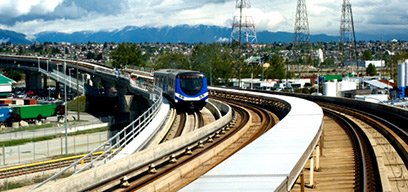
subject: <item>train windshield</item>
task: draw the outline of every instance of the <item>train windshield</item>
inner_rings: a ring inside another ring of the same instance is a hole
[[[180,79],[180,84],[182,91],[186,94],[191,96],[196,95],[200,92],[203,86],[203,82],[204,76],[203,74],[195,74],[190,73],[186,74],[182,74],[178,75],[179,81]]]

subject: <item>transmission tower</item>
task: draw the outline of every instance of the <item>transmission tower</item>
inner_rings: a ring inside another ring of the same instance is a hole
[[[299,62],[302,57],[307,55],[309,54],[311,58],[312,56],[311,52],[312,50],[312,45],[310,39],[309,25],[308,18],[307,9],[305,0],[298,0],[297,3],[297,8],[295,21],[294,34],[294,41],[293,45],[294,55],[295,64]],[[309,50],[304,50],[302,49],[307,49],[310,48]]]
[[[352,9],[351,5],[350,0],[343,0],[342,11],[340,28],[339,51],[341,62],[343,65],[345,61],[349,60],[351,67],[353,64],[353,54],[355,57],[354,59],[356,63],[357,73],[358,75],[358,69],[357,53],[356,44],[356,40],[355,35],[353,18]]]
[[[232,26],[231,39],[231,45],[235,44],[237,40],[238,42],[239,52],[238,51],[239,55],[238,57],[240,57],[242,53],[241,46],[242,40],[244,37],[244,42],[246,42],[247,46],[247,48],[249,48],[251,44],[257,40],[256,36],[255,27],[255,25],[252,16],[249,15],[249,11],[251,7],[250,2],[250,0],[236,0],[236,9],[234,13]],[[239,78],[238,86],[241,87],[241,74],[242,66],[241,62],[239,62],[238,71],[238,80]]]
[[[241,46],[242,38],[246,44],[247,42],[247,47],[249,47],[249,45],[257,41],[254,20],[253,22],[253,17],[248,14],[251,7],[250,2],[250,0],[236,0],[236,10],[234,14],[233,19],[231,37],[232,44],[234,40],[238,42]]]

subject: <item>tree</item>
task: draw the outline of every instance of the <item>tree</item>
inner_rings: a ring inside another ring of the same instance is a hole
[[[138,44],[128,43],[121,43],[111,52],[111,56],[113,61],[112,63],[113,67],[120,68],[124,67],[128,65],[137,66],[144,66],[142,52]]]
[[[268,61],[270,64],[270,68],[268,68],[265,72],[265,78],[282,79],[286,78],[286,67],[283,58],[275,54],[271,56],[269,61]]]
[[[193,50],[191,58],[191,69],[199,71],[205,73],[209,81],[213,80],[213,83],[217,83],[216,80],[220,78],[220,79],[224,80],[224,83],[233,76],[234,68],[234,64],[239,63],[231,56],[231,49],[224,45],[216,43],[210,44],[204,44],[196,45]],[[211,84],[211,82],[208,83]]]
[[[95,53],[90,51],[89,51],[86,56],[87,59],[95,59]]]
[[[333,58],[327,58],[329,59],[325,59],[323,63],[324,66],[334,66],[335,64],[335,62]]]
[[[376,76],[377,74],[376,67],[372,64],[370,63],[366,70],[366,74],[370,76]]]
[[[18,72],[10,69],[3,69],[3,74],[7,77],[16,81],[19,81],[23,79],[23,73]]]
[[[365,50],[362,56],[362,60],[370,61],[373,60],[372,54],[371,50]]]
[[[189,63],[187,57],[180,53],[176,53],[166,52],[161,54],[160,55],[157,60],[157,61],[154,66],[155,69],[189,69]]]

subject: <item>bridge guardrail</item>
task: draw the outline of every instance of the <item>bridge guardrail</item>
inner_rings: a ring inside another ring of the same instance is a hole
[[[155,95],[158,95],[153,105],[149,109],[130,124],[124,128],[114,136],[110,139],[93,150],[87,155],[80,159],[75,162],[68,167],[57,173],[43,182],[32,188],[31,190],[35,189],[39,187],[52,180],[56,181],[59,176],[71,169],[74,169],[73,175],[74,175],[88,168],[93,168],[105,163],[115,155],[126,145],[128,141],[135,138],[152,120],[155,116],[159,110],[162,102],[162,96],[161,98],[162,91],[158,86],[153,88]],[[78,170],[77,171],[77,166],[82,164],[84,160],[90,158],[90,162],[88,163]],[[103,151],[105,152],[97,156],[92,155],[97,151]],[[109,146],[107,150],[105,146]]]
[[[72,88],[76,90],[77,87],[76,78],[75,78],[71,76],[65,75],[62,73],[58,71],[50,72],[45,70],[41,68],[39,68],[39,72],[40,72],[47,75],[52,78],[57,80],[58,79],[62,79],[59,81],[67,83],[67,86]],[[84,82],[78,80],[79,88],[79,92],[84,93],[85,93],[84,86]],[[68,78],[69,77],[71,78]]]

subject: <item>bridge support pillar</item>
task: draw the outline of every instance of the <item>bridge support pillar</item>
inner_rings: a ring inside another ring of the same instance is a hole
[[[316,171],[320,171],[320,155],[321,155],[320,151],[320,147],[318,144],[316,148],[316,154],[315,152],[316,156],[315,154],[316,158],[316,165],[315,169]]]
[[[43,86],[44,84],[43,88],[45,92],[47,92],[48,84],[48,76],[44,74],[43,77]]]
[[[122,87],[118,86],[116,87],[118,99],[118,106],[119,112],[127,112],[129,109],[130,108],[126,106],[128,106],[126,101],[126,97],[125,96],[127,92],[127,88],[126,87]]]
[[[141,96],[135,95],[126,95],[127,105],[128,103],[130,114],[130,119],[135,119],[145,112],[152,105],[151,101]]]
[[[107,96],[111,95],[111,92],[110,91],[112,87],[112,82],[107,81],[103,81],[102,79],[102,83],[106,97]]]
[[[310,157],[310,170],[309,179],[310,181],[308,187],[313,188],[314,186],[314,157],[312,157],[314,156]]]
[[[57,99],[60,92],[60,85],[58,81],[56,81],[56,95]]]
[[[305,188],[304,175],[304,171],[302,170],[300,174],[300,178],[301,182],[300,182],[301,184],[300,189],[301,187],[301,192],[305,192]]]
[[[90,81],[91,84],[90,85],[98,89],[100,87],[98,87],[101,81],[101,78],[97,76],[95,76],[91,78],[91,83]]]
[[[29,90],[37,90],[42,89],[42,82],[41,73],[35,72],[26,72],[26,89]]]

